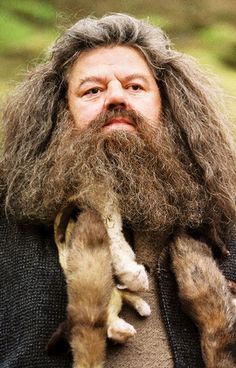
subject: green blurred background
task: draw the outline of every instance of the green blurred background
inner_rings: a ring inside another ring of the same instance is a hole
[[[87,15],[99,16],[109,12],[125,12],[141,18],[149,19],[153,23],[162,27],[171,38],[176,48],[197,58],[202,65],[209,71],[217,75],[218,84],[222,87],[226,93],[227,107],[236,126],[236,0],[196,0],[192,1],[184,0],[102,0],[98,1],[90,0],[50,0],[46,1],[32,0],[0,0],[0,101],[4,99],[18,81],[24,77],[25,72],[43,59],[48,48],[63,29],[70,25],[78,19]]]

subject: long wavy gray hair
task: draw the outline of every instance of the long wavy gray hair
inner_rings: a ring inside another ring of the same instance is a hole
[[[162,114],[171,124],[175,139],[180,143],[186,157],[191,159],[197,180],[204,187],[209,199],[209,207],[202,224],[209,223],[213,224],[213,231],[222,239],[234,229],[236,217],[235,195],[236,173],[235,152],[227,132],[227,121],[215,96],[215,88],[208,80],[204,72],[200,71],[191,59],[173,49],[168,39],[160,29],[145,22],[124,14],[112,14],[99,19],[87,18],[80,20],[59,38],[52,48],[48,61],[29,74],[28,78],[21,84],[6,106],[3,119],[5,126],[3,157],[0,164],[1,184],[1,192],[7,213],[20,217],[34,219],[41,216],[33,209],[32,203],[40,202],[43,190],[39,188],[30,199],[32,211],[25,215],[22,209],[23,202],[27,202],[27,192],[32,184],[30,180],[33,175],[43,176],[50,160],[49,155],[53,160],[53,142],[70,127],[71,123],[67,113],[67,82],[70,69],[82,51],[112,45],[126,45],[140,50],[153,70],[160,90],[163,108]],[[70,193],[60,190],[58,196],[55,189],[55,211],[42,221],[50,221]],[[46,205],[40,212],[47,214]],[[63,182],[68,182],[67,172]]]

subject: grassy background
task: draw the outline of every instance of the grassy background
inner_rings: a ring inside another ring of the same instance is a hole
[[[197,58],[201,64],[211,72],[217,75],[218,81],[226,93],[230,115],[236,124],[236,5],[236,0],[148,0],[144,1],[138,0],[118,0],[114,1],[108,0],[93,1],[87,0],[20,0],[0,0],[0,100],[4,100],[5,96],[14,88],[15,83],[23,78],[25,72],[43,59],[48,47],[63,29],[77,20],[89,14],[99,16],[109,12],[125,12],[141,18],[149,18],[151,22],[162,27],[167,32],[176,48]]]

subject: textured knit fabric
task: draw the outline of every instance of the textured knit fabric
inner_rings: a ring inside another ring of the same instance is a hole
[[[57,251],[53,241],[53,232],[43,227],[32,226],[21,226],[1,218],[0,223],[0,368],[71,368],[71,362],[70,357],[61,355],[50,356],[46,353],[45,348],[49,338],[61,321],[65,320],[66,296],[66,289],[63,275],[59,267]],[[162,311],[167,332],[169,336],[174,360],[177,368],[187,367],[192,368],[196,367],[201,368],[202,364],[197,333],[196,329],[180,309],[176,292],[176,286],[172,275],[168,267],[168,258],[161,256],[158,274],[158,279]],[[236,280],[234,264],[235,258],[232,251],[232,256],[221,266],[232,280]],[[137,362],[136,368],[140,367],[138,356],[134,356]],[[149,368],[159,367],[158,363],[151,366],[147,364]],[[123,349],[117,348],[121,355]]]
[[[5,219],[1,219],[0,224],[0,368],[69,368],[68,360],[62,356],[49,357],[45,350],[48,339],[61,321],[65,319],[66,292],[64,279],[59,267],[56,249],[52,241],[52,233],[41,227],[25,226],[18,226],[12,223],[7,224]]]
[[[158,274],[157,276],[159,287],[159,298],[166,328],[170,341],[174,360],[176,368],[203,368],[204,366],[201,355],[200,341],[198,331],[196,327],[182,311],[179,300],[176,294],[177,286],[174,276],[169,268],[170,262],[170,256],[167,250],[162,253],[159,262]]]

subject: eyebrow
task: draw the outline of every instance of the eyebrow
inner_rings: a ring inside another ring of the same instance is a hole
[[[105,80],[104,79],[104,78],[96,76],[90,76],[88,77],[87,77],[80,79],[80,84],[79,82],[78,88],[80,88],[85,84],[91,82],[95,82],[100,83]]]
[[[134,74],[131,74],[124,78],[125,81],[128,82],[134,79],[141,79],[143,82],[148,83],[148,77],[145,73],[145,75],[136,73],[132,73]]]
[[[91,75],[91,76],[80,79],[80,83],[79,84],[78,89],[82,87],[85,84],[91,82],[95,82],[100,83],[104,82],[104,78],[103,77],[99,77],[95,75]],[[134,79],[141,79],[143,82],[148,83],[148,76],[136,73],[133,73],[123,78],[124,81],[127,82],[128,82]]]

